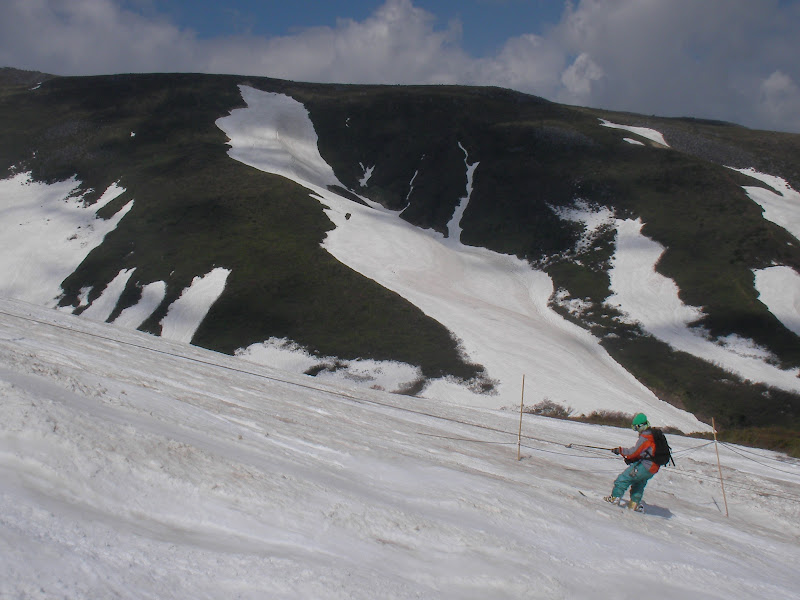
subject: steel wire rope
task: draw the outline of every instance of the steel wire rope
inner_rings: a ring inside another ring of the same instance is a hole
[[[789,460],[779,458],[775,458],[767,456],[762,456],[754,451],[742,446],[738,444],[739,450],[746,453],[763,459],[772,461],[783,464],[788,464],[798,466],[800,466],[800,461],[799,461],[793,457],[789,457]],[[718,442],[724,444],[730,444],[730,442]]]
[[[415,432],[419,435],[438,438],[443,439],[475,443],[505,445],[511,445],[517,443],[513,441],[506,442],[486,440],[481,440],[470,438],[466,438],[447,436],[435,434],[420,432]]]
[[[766,464],[754,459],[749,457],[735,449],[729,444],[724,442],[720,442],[720,446],[721,445],[729,450],[734,453],[747,460],[749,460],[766,468],[780,472],[792,475],[798,475],[798,473],[776,468],[770,465]]]
[[[581,459],[597,459],[604,460],[608,457],[596,456],[578,456],[574,454],[570,454],[565,452],[557,452],[553,450],[548,450],[540,448],[535,448],[531,446],[523,445],[521,447],[529,450],[558,455]]]
[[[800,495],[796,495],[789,493],[783,493],[767,492],[748,486],[726,480],[726,489],[730,487],[741,490],[747,491],[764,496],[768,496],[795,501],[800,501]],[[716,475],[712,474],[703,475],[702,473],[685,471],[673,468],[669,468],[667,472],[673,474],[701,481],[708,479],[711,480],[716,480]]]
[[[686,449],[674,451],[670,451],[673,456],[678,455],[685,455],[713,444],[715,442],[711,441],[700,445]]]

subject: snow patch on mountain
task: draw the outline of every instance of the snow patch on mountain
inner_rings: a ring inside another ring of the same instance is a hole
[[[216,267],[206,275],[194,277],[190,286],[184,290],[180,297],[174,302],[170,306],[167,314],[161,322],[162,327],[161,336],[167,339],[187,343],[191,342],[195,332],[202,322],[210,308],[223,292],[228,277],[231,271],[220,267]]]
[[[52,307],[56,306],[63,293],[61,284],[120,222],[133,206],[133,199],[108,219],[98,218],[97,212],[126,190],[113,183],[94,204],[86,205],[83,195],[78,195],[79,182],[74,178],[49,185],[33,181],[30,173],[19,173],[0,182],[0,295]]]
[[[604,119],[600,119],[602,126],[624,130],[635,134],[665,147],[669,147],[662,134],[654,129],[616,124]],[[634,141],[627,139],[626,137],[626,141]]]
[[[98,321],[105,321],[109,318],[116,306],[118,301],[135,269],[123,269],[118,274],[108,285],[101,294],[81,315]],[[66,310],[71,310],[73,307],[66,307]]]
[[[565,207],[557,206],[550,206],[551,210],[562,219],[583,224],[584,230],[574,249],[577,254],[581,254],[587,250],[604,228],[615,225],[614,211],[606,207],[590,205],[587,201],[579,198],[574,201],[572,206]]]
[[[118,185],[113,183],[93,205],[86,204],[84,195],[76,193],[81,184],[75,178],[49,185],[33,181],[30,173],[20,173],[0,182],[0,297],[12,298],[69,312],[80,312],[83,316],[98,321],[108,321],[135,269],[123,269],[107,284],[98,297],[90,303],[91,287],[81,289],[78,306],[57,307],[63,292],[61,284],[85,259],[119,223],[132,208],[135,201],[130,201],[107,220],[96,216],[100,210],[126,191]],[[222,292],[229,270],[215,268],[211,273],[194,279],[192,284],[170,308],[162,324],[167,338],[189,342],[210,308]],[[166,292],[166,283],[153,282],[144,286],[140,301],[134,306],[126,308],[115,321],[117,325],[133,328],[140,326],[162,302]]]
[[[125,308],[113,322],[117,326],[133,329],[139,328],[144,322],[158,307],[162,302],[166,294],[166,283],[162,281],[156,281],[143,286],[140,299],[135,305]]]
[[[469,203],[472,194],[474,173],[480,162],[469,163],[469,155],[467,151],[459,141],[459,148],[463,151],[465,156],[464,161],[466,169],[466,176],[467,180],[466,189],[466,195],[461,198],[450,220],[447,224],[448,238],[459,243],[462,234],[461,222],[464,213]]]
[[[684,305],[679,296],[679,290],[673,281],[656,272],[655,268],[665,248],[641,233],[642,220],[617,220],[617,248],[609,275],[613,294],[606,300],[607,304],[619,310],[653,336],[665,342],[674,348],[713,363],[750,381],[765,383],[789,391],[800,392],[800,369],[782,370],[768,363],[770,356],[751,341],[734,336],[715,342],[690,325],[703,317],[701,308]]]
[[[761,181],[769,186],[772,190],[757,186],[743,186],[748,196],[764,209],[764,218],[782,227],[800,241],[800,192],[796,191],[782,178],[759,172],[752,168],[746,169],[732,169]]]
[[[369,167],[365,167],[362,163],[358,163],[363,172],[363,177],[359,181],[360,187],[367,187],[369,179],[370,179],[374,170],[375,165]]]
[[[773,315],[781,321],[785,327],[800,336],[800,275],[789,266],[774,266],[754,271],[756,289],[759,293],[759,300],[765,304]]]

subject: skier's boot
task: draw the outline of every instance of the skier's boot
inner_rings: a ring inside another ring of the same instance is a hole
[[[608,502],[612,504],[619,504],[619,497],[616,497],[611,495],[603,498],[606,502]]]
[[[637,512],[644,512],[644,508],[642,504],[632,500],[627,503],[628,508]]]

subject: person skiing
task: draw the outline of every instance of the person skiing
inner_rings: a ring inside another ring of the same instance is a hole
[[[644,509],[641,503],[644,490],[648,482],[660,468],[652,459],[655,452],[655,443],[650,423],[644,413],[638,413],[633,418],[631,428],[640,434],[636,444],[630,448],[619,447],[611,449],[614,454],[621,455],[629,466],[616,478],[611,495],[603,498],[609,503],[618,504],[625,492],[630,486],[630,500],[627,507],[640,512]]]

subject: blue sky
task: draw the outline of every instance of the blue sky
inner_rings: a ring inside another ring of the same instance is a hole
[[[126,7],[144,14],[166,14],[177,23],[195,30],[202,38],[211,38],[223,35],[250,34],[260,36],[286,36],[305,28],[332,26],[341,18],[363,21],[383,3],[375,0],[350,0],[343,2],[324,0],[235,0],[222,2],[213,0],[127,0]],[[558,0],[416,0],[414,4],[435,16],[437,28],[444,28],[455,19],[462,25],[464,49],[474,57],[499,49],[509,37],[530,33],[538,34],[557,23],[564,10],[564,3]]]
[[[800,133],[800,0],[272,0],[0,0],[0,65],[64,75],[83,75],[128,72],[192,72],[266,76],[301,81],[349,83],[494,85],[540,96],[556,102],[663,116],[687,116],[725,120],[756,128]]]

